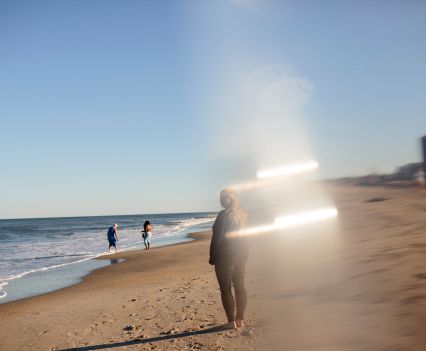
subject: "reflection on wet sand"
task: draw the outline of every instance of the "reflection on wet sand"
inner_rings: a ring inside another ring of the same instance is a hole
[[[110,263],[113,264],[117,264],[125,261],[125,259],[121,258],[112,258],[111,260],[110,258]]]

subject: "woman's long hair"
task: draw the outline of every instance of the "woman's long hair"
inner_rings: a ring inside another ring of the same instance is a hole
[[[143,228],[144,228],[144,232],[148,231],[146,229],[149,224],[150,226],[150,221],[146,220],[144,223]]]
[[[237,230],[245,226],[247,218],[247,216],[240,206],[239,200],[236,194],[233,190],[227,189],[221,190],[221,197],[226,197],[229,201],[229,206],[225,210],[226,215],[228,222],[228,230]]]

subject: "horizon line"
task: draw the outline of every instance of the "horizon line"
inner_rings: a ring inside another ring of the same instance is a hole
[[[65,216],[31,217],[26,217],[4,218],[0,218],[0,221],[9,220],[23,220],[44,219],[61,219],[70,218],[68,219],[77,218],[102,217],[128,216],[140,216],[144,215],[145,216],[175,214],[189,214],[194,213],[192,214],[203,213],[216,213],[219,211],[193,211],[175,212],[171,212],[149,213],[143,213],[123,214],[119,214],[97,215],[77,215]]]

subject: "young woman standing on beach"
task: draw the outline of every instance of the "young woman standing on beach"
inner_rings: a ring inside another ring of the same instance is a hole
[[[151,241],[152,235],[152,228],[150,223],[148,220],[144,222],[144,228],[142,232],[142,238],[144,239],[145,249],[145,250],[149,250],[150,248]]]
[[[227,328],[236,328],[244,326],[244,314],[247,303],[247,295],[244,282],[245,267],[249,252],[247,240],[243,236],[233,237],[229,237],[228,233],[239,230],[245,225],[246,219],[246,214],[240,207],[238,199],[234,192],[226,189],[221,192],[220,197],[221,206],[225,209],[218,214],[213,226],[213,234],[210,247],[210,256],[209,263],[215,266],[215,270],[221,293],[221,297],[224,309],[226,313],[228,321]],[[235,301],[232,293],[232,285],[234,286],[235,294]]]

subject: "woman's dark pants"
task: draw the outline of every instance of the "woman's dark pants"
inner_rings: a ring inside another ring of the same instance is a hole
[[[215,265],[215,270],[221,293],[222,302],[227,316],[228,322],[232,322],[236,319],[244,320],[244,314],[247,303],[247,294],[245,289],[244,280],[246,260],[242,260],[233,265],[226,262],[220,262]],[[232,285],[234,286],[235,294],[235,302],[231,289]],[[235,311],[235,305],[236,307],[236,314]]]

